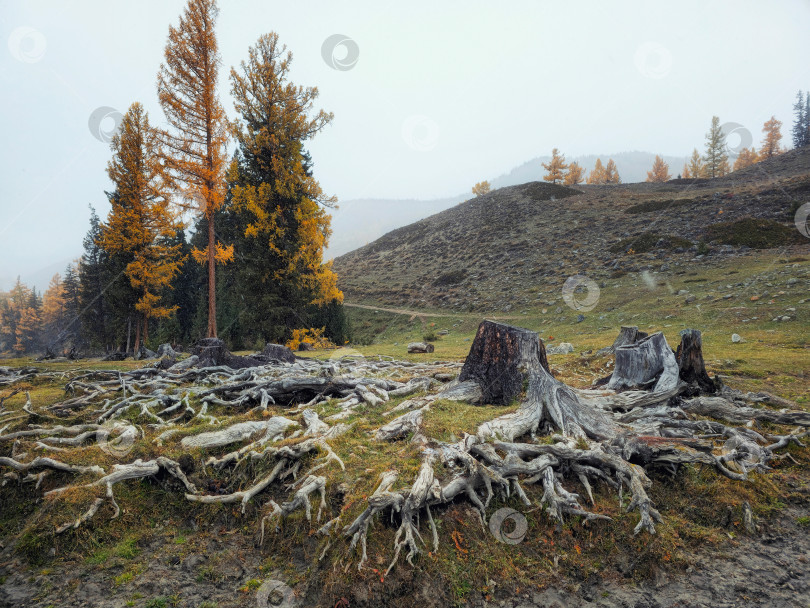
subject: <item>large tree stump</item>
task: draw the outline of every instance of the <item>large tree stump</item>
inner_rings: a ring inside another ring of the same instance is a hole
[[[613,390],[636,389],[646,389],[652,386],[653,392],[660,392],[669,390],[677,386],[679,379],[679,368],[673,352],[662,332],[657,332],[632,344],[628,344],[617,347],[615,351],[615,369],[606,387]]]
[[[550,374],[544,346],[537,333],[521,328],[486,320],[479,325],[477,333],[459,377],[459,381],[474,380],[480,385],[483,394],[482,401],[486,403],[505,405],[510,403],[524,391],[524,381],[530,368],[541,367]]]
[[[701,331],[694,329],[685,329],[680,332],[681,340],[676,352],[675,356],[679,369],[679,375],[681,380],[705,393],[715,393],[719,387],[716,381],[710,378],[706,371],[702,351],[702,344]]]

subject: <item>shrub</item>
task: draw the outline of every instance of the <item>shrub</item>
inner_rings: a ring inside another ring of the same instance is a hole
[[[797,230],[770,219],[761,219],[748,217],[736,221],[717,223],[709,226],[706,231],[706,239],[733,246],[745,246],[755,249],[764,249],[782,246],[801,241],[802,237]]]
[[[625,210],[625,213],[636,214],[667,210],[677,207],[684,206],[696,202],[692,199],[665,199],[661,200],[652,200],[639,203],[630,207]]]
[[[334,348],[337,346],[324,336],[325,327],[320,328],[311,328],[297,329],[293,330],[291,339],[285,345],[293,351],[297,351],[301,343],[306,342],[312,345],[316,349]]]
[[[466,277],[467,273],[466,269],[461,269],[459,270],[449,271],[437,277],[433,283],[436,286],[441,286],[457,284],[462,282]]]
[[[660,234],[653,232],[643,232],[636,236],[626,238],[611,246],[609,250],[613,253],[626,253],[630,252],[639,253],[643,253],[651,251],[655,249],[673,249],[677,247],[687,248],[692,246],[692,242],[686,239],[672,235]],[[659,247],[658,244],[662,240],[664,241]]]

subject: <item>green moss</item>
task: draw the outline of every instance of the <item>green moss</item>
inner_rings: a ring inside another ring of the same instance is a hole
[[[773,220],[753,218],[745,218],[731,222],[724,222],[711,225],[706,229],[706,239],[710,241],[716,241],[722,244],[737,246],[745,246],[755,249],[764,249],[784,246],[789,244],[801,242],[802,237],[795,228],[787,226]]]
[[[651,251],[655,249],[663,249],[670,250],[679,247],[686,248],[691,247],[693,243],[686,239],[673,235],[661,234],[654,232],[643,232],[636,236],[626,238],[611,246],[609,250],[613,253],[643,253]],[[663,241],[659,247],[659,241]]]
[[[665,199],[663,200],[654,200],[648,201],[631,206],[625,210],[626,213],[635,214],[646,213],[658,211],[663,211],[691,204],[695,202],[693,199]]]

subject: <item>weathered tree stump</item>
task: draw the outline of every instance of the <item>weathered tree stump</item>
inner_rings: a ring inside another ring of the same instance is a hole
[[[718,383],[710,377],[706,371],[702,351],[702,344],[701,331],[694,329],[685,329],[680,332],[681,340],[675,355],[679,370],[679,378],[694,388],[695,386],[700,391],[714,394],[718,389]]]
[[[616,390],[648,388],[652,385],[653,392],[667,391],[677,386],[679,379],[679,368],[673,352],[662,332],[657,332],[634,343],[617,347],[615,351],[615,368],[610,380],[607,384],[608,389]]]
[[[543,343],[534,331],[486,320],[479,325],[477,333],[459,377],[459,381],[474,380],[480,385],[483,395],[481,400],[485,403],[504,405],[510,404],[524,389],[524,382],[530,369],[540,367],[550,374],[548,363]]]

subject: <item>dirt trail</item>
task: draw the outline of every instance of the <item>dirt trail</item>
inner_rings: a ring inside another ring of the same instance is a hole
[[[391,313],[411,316],[411,318],[422,317],[468,318],[480,319],[485,318],[493,320],[512,320],[520,318],[518,315],[506,316],[493,316],[483,315],[479,313],[435,313],[396,308],[358,304],[357,303],[343,302],[344,306]]]

